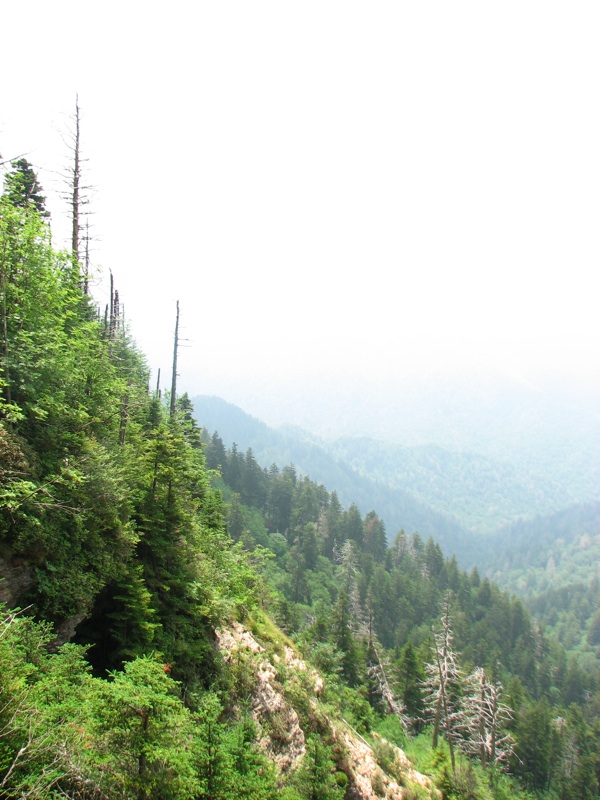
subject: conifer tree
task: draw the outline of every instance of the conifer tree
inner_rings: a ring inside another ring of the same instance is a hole
[[[364,541],[364,524],[358,507],[353,503],[343,515],[342,520],[342,535],[343,539],[352,540],[361,549]]]
[[[364,638],[368,637],[368,620],[360,600],[358,585],[358,560],[354,541],[346,540],[334,554],[338,572],[348,607],[352,629],[356,635]]]
[[[358,661],[358,653],[352,626],[352,619],[349,598],[344,588],[339,592],[332,614],[332,636],[334,644],[343,655],[342,664],[342,674],[348,685],[353,686],[357,684],[359,676]]]
[[[419,730],[422,725],[422,719],[424,708],[422,687],[425,676],[419,659],[412,644],[408,642],[403,649],[397,667],[397,676],[400,695],[409,726],[414,729]]]
[[[523,779],[527,787],[535,791],[546,790],[549,786],[552,763],[552,721],[549,707],[545,700],[539,700],[529,705],[518,719],[515,734],[517,742],[513,759],[513,767]]]
[[[342,508],[337,494],[334,490],[330,497],[329,503],[325,511],[324,518],[323,532],[325,541],[324,546],[324,554],[329,558],[333,558],[334,551],[341,545],[341,534]]]
[[[383,562],[385,558],[387,547],[387,541],[384,522],[378,516],[374,510],[367,514],[364,524],[364,548],[365,552],[370,553],[377,562]]]
[[[268,510],[267,515],[269,526],[271,530],[285,534],[288,530],[290,526],[296,481],[295,471],[291,467],[286,467],[272,480],[267,503]]]
[[[338,785],[335,779],[335,766],[332,760],[328,749],[317,736],[311,735],[307,742],[307,751],[300,769],[294,780],[301,792],[301,796],[309,800],[341,800],[344,796],[344,789]]]
[[[227,454],[222,440],[218,433],[214,431],[206,450],[206,464],[208,469],[214,470],[223,471],[227,462]]]
[[[43,218],[49,218],[49,212],[45,209],[46,197],[31,164],[24,157],[12,162],[12,171],[5,176],[5,194],[9,202],[15,207],[34,210]]]

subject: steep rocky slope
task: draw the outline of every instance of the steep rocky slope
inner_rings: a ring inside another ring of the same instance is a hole
[[[237,693],[250,704],[252,717],[258,729],[258,744],[273,762],[282,778],[286,778],[299,769],[307,755],[308,732],[316,732],[331,745],[336,757],[336,768],[348,777],[347,797],[356,800],[390,800],[420,797],[438,798],[439,794],[428,778],[415,770],[402,750],[376,736],[376,741],[386,749],[385,769],[378,762],[374,748],[342,718],[331,713],[331,708],[322,702],[324,683],[322,677],[299,656],[289,642],[270,636],[265,638],[234,621],[230,626],[217,631],[218,646],[225,661],[231,665],[245,686]]]

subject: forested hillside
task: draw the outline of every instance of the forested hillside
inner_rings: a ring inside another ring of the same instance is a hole
[[[585,668],[534,622],[521,603],[478,574],[462,572],[433,539],[411,531],[393,532],[391,546],[377,511],[364,514],[289,465],[261,469],[250,451],[243,454],[202,429],[187,396],[149,387],[149,370],[123,322],[122,301],[112,283],[107,307],[96,308],[78,253],[53,250],[41,186],[25,159],[11,166],[0,202],[0,601],[0,798],[96,800],[373,799],[379,797],[507,798],[523,796],[596,798],[598,789],[599,693],[597,668]],[[406,751],[419,771],[413,769],[397,746]]]
[[[600,502],[572,506],[557,513],[520,521],[497,532],[486,540],[485,547],[480,559],[481,568],[507,586],[526,597],[547,589],[551,585],[557,588],[573,582],[588,581],[597,575],[598,565],[598,542],[600,535]]]
[[[446,551],[460,555],[472,549],[473,536],[452,516],[438,511],[425,501],[418,498],[411,490],[410,484],[394,486],[356,470],[351,462],[337,456],[335,446],[295,428],[273,429],[234,406],[217,397],[194,397],[192,401],[197,418],[210,430],[218,431],[226,446],[236,445],[244,452],[250,447],[257,462],[264,468],[272,463],[293,464],[300,474],[310,475],[312,479],[336,491],[340,501],[346,505],[356,504],[364,514],[374,506],[391,531],[402,526],[414,530],[419,530],[424,537],[433,536],[444,546]]]
[[[514,741],[514,751],[506,760],[512,773],[529,789],[559,797],[570,780],[565,771],[566,743],[558,734],[557,719],[588,720],[585,750],[598,733],[599,661],[581,663],[531,618],[520,601],[501,591],[474,569],[470,574],[460,571],[454,558],[447,560],[432,537],[425,541],[418,533],[396,532],[389,547],[385,527],[375,510],[362,517],[355,504],[343,509],[336,494],[296,472],[294,467],[260,469],[251,449],[244,454],[235,447],[226,450],[217,432],[207,438],[207,464],[222,472],[228,507],[228,527],[232,537],[252,551],[262,546],[263,573],[276,592],[270,601],[271,613],[289,634],[299,637],[304,651],[325,673],[341,678],[346,685],[364,688],[369,704],[353,711],[355,723],[366,728],[374,724],[373,711],[381,711],[396,693],[403,710],[404,725],[413,735],[426,725],[431,634],[446,598],[452,597],[451,631],[461,658],[461,670],[452,679],[466,695],[463,673],[481,668],[505,687],[505,698],[512,710],[504,726]],[[586,766],[589,796],[594,797],[591,761]],[[446,731],[453,742],[460,741],[459,730]],[[452,720],[460,719],[462,710],[452,710]]]
[[[390,531],[403,527],[420,532],[423,537],[433,536],[448,554],[455,554],[461,566],[468,568],[489,561],[489,554],[502,550],[511,535],[511,524],[572,508],[575,496],[564,481],[554,481],[530,468],[480,454],[476,451],[454,450],[434,444],[407,446],[357,435],[331,439],[323,439],[291,426],[272,428],[218,397],[199,396],[192,399],[197,416],[212,431],[218,431],[225,445],[230,447],[235,443],[243,452],[250,448],[261,467],[268,467],[271,463],[294,464],[298,471],[336,491],[341,502],[347,505],[355,502],[364,514],[374,506]]]
[[[269,386],[269,391],[259,395],[241,387],[235,395],[237,405],[273,426],[293,424],[331,441],[357,436],[411,448],[432,444],[454,453],[472,453],[496,463],[508,465],[519,475],[530,475],[564,491],[576,502],[588,502],[597,499],[600,485],[600,465],[597,455],[600,444],[599,391],[592,385],[537,379],[531,374],[516,380],[501,375],[471,376],[436,374],[428,377],[411,375],[402,380],[384,372],[375,380],[358,375],[341,383],[334,370],[315,380]],[[348,413],[350,397],[352,413]]]
[[[600,595],[599,591],[600,545],[600,503],[589,503],[571,507],[556,514],[519,522],[497,532],[486,541],[480,559],[481,571],[505,588],[518,594],[532,611],[552,629],[566,646],[591,655],[600,644]]]
[[[223,697],[216,690],[221,672],[213,633],[220,622],[255,605],[257,580],[243,553],[227,537],[220,494],[211,487],[196,431],[176,404],[174,411],[148,388],[148,367],[124,328],[116,289],[106,309],[97,309],[85,291],[85,274],[73,254],[52,250],[41,190],[29,165],[18,162],[6,178],[6,191],[0,201],[1,370],[0,421],[0,598],[6,605],[0,627],[0,796],[37,798],[230,797],[241,771],[252,771],[247,797],[271,796],[275,786],[264,758],[252,750],[253,730],[243,712],[225,726]]]

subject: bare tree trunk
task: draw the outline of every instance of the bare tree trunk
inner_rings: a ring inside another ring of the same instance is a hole
[[[177,372],[178,339],[179,317],[179,300],[176,303],[176,321],[174,339],[174,345],[171,388],[170,409],[170,417],[174,419],[176,406],[176,394]]]
[[[111,270],[110,272],[110,288],[109,311],[109,317],[108,336],[109,340],[112,339],[112,334],[114,314],[114,280],[113,275]]]
[[[72,194],[71,198],[72,214],[72,256],[75,264],[79,263],[79,238],[80,216],[80,186],[81,172],[80,149],[80,117],[78,101],[78,96],[76,95],[75,115],[74,152],[74,159],[72,173]]]
[[[90,223],[86,222],[85,249],[85,264],[83,284],[83,291],[87,296],[89,292],[89,278],[90,266],[89,243],[89,224]]]
[[[480,745],[480,762],[483,769],[486,769],[486,741],[485,720],[482,713],[479,723],[479,735],[481,744]],[[485,706],[486,700],[486,692],[485,673],[482,669],[482,678],[480,690],[480,701],[482,710]],[[493,750],[493,737],[492,739],[492,752]],[[495,735],[492,731],[492,737]]]
[[[111,339],[116,339],[119,328],[120,307],[119,302],[119,294],[117,289],[114,293],[113,306],[113,317],[111,327]]]

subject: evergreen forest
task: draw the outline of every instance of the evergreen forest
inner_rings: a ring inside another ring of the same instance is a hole
[[[7,169],[0,211],[0,798],[99,800],[175,800],[411,798],[595,800],[600,776],[600,673],[596,614],[584,649],[561,640],[516,598],[473,570],[462,571],[433,538],[414,531],[388,531],[375,509],[363,516],[354,503],[344,507],[335,494],[286,463],[260,468],[252,452],[225,447],[217,432],[204,429],[186,393],[178,391],[175,366],[170,392],[150,384],[150,369],[125,323],[116,280],[104,309],[90,296],[88,266],[81,257],[74,213],[74,245],[68,252],[54,249],[43,190],[31,165],[22,157]],[[370,782],[359,781],[358,751],[371,763]],[[247,648],[230,646],[236,636]]]

